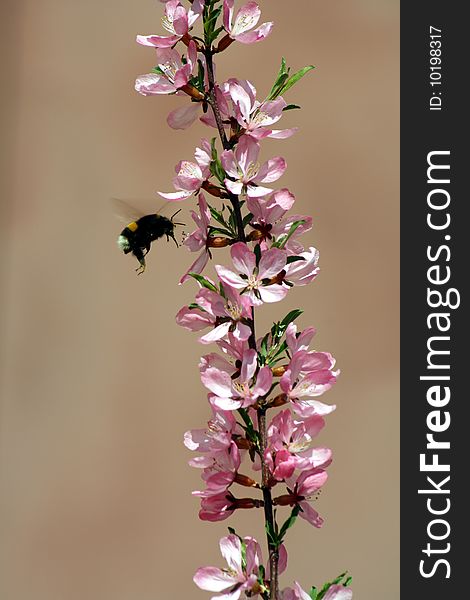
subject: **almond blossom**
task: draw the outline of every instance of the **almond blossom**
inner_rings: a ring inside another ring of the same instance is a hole
[[[196,225],[197,229],[190,234],[184,241],[184,245],[188,247],[191,252],[195,252],[202,250],[196,259],[181,278],[179,283],[181,284],[190,278],[189,273],[194,273],[198,274],[202,273],[210,257],[209,251],[207,247],[207,241],[209,233],[209,225],[211,217],[210,211],[204,196],[201,192],[198,199],[199,215],[195,211],[191,211],[192,218]],[[176,185],[186,185],[185,180],[175,178],[174,182],[176,188]],[[194,184],[188,181],[188,187],[192,187]],[[201,172],[201,177],[203,177],[202,170],[198,167]],[[186,163],[193,165],[195,163]]]
[[[336,406],[323,403],[312,399],[330,389],[336,381],[339,371],[333,371],[335,361],[330,353],[320,352],[308,352],[304,350],[298,350],[291,358],[288,368],[282,376],[280,382],[280,387],[292,403],[293,410],[301,417],[310,417],[316,414],[322,416],[330,413],[335,410]]]
[[[286,588],[281,592],[281,596],[280,600],[312,600],[309,594],[303,590],[298,582],[294,582],[294,588]]]
[[[243,592],[253,597],[260,593],[261,588],[258,582],[259,567],[262,561],[261,549],[258,543],[254,538],[246,537],[242,540],[237,536],[232,534],[220,540],[220,548],[222,555],[227,562],[228,568],[222,569],[215,567],[202,567],[197,570],[193,579],[197,586],[204,590],[221,594],[223,595],[214,597],[226,600],[238,600]]]
[[[273,22],[266,22],[256,29],[253,29],[257,24],[260,18],[261,12],[257,3],[253,1],[247,2],[238,12],[233,20],[234,6],[234,0],[224,0],[223,11],[223,19],[224,27],[231,38],[245,44],[251,44],[265,39],[270,33],[273,26]]]
[[[221,493],[200,499],[201,501],[201,508],[199,512],[199,518],[205,521],[216,522],[224,520],[230,517],[236,508],[236,502],[234,497],[229,492],[225,491]]]
[[[148,36],[138,35],[136,41],[142,45],[160,48],[169,48],[175,45],[183,36],[187,35],[189,31],[196,21],[201,16],[204,5],[204,0],[193,0],[192,4],[187,12],[179,0],[170,0],[166,2],[165,13],[161,20],[164,29],[171,34],[169,36],[149,35]]]
[[[251,348],[244,353],[239,376],[235,381],[227,372],[216,367],[204,368],[201,372],[201,380],[207,389],[214,394],[213,404],[223,410],[234,410],[250,406],[255,403],[258,398],[263,396],[269,392],[272,382],[272,371],[267,367],[261,367],[257,373],[257,352]]]
[[[232,412],[213,409],[213,417],[209,420],[207,429],[194,429],[186,432],[184,436],[184,443],[187,448],[191,450],[205,453],[228,449],[231,445],[233,433],[236,431],[238,426]]]
[[[249,197],[258,197],[267,195],[272,191],[271,188],[264,187],[259,184],[270,183],[278,180],[284,173],[287,167],[286,162],[282,157],[276,157],[267,161],[260,166],[258,159],[260,148],[259,143],[250,136],[242,136],[236,147],[235,151],[231,150],[226,150],[222,153],[221,158],[222,165],[228,176],[224,181],[225,185],[230,192],[237,195],[245,194]]]
[[[283,410],[274,417],[268,430],[268,445],[266,453],[266,459],[275,479],[281,480],[290,478],[295,470],[308,470],[312,468],[327,467],[331,461],[332,451],[327,448],[311,448],[314,437],[321,431],[325,424],[324,419],[317,414],[307,419],[299,421],[294,420],[289,410]]]
[[[297,479],[292,478],[288,482],[288,487],[293,490],[293,495],[296,499],[295,502],[301,509],[299,516],[314,526],[319,528],[323,525],[324,521],[317,511],[312,507],[308,501],[325,483],[329,475],[322,468],[315,468],[309,471],[304,471],[299,475]]]
[[[187,61],[183,62],[180,54],[175,50],[171,48],[158,48],[156,53],[157,57],[157,68],[158,72],[145,74],[136,79],[135,87],[136,91],[145,96],[156,95],[174,94],[187,85],[191,76],[197,60],[197,54],[195,42],[191,41],[188,46]]]
[[[353,593],[351,588],[341,585],[331,585],[322,600],[352,600],[353,596]]]
[[[201,343],[206,344],[223,339],[231,330],[236,338],[246,342],[251,334],[251,328],[242,321],[251,318],[251,304],[248,298],[240,295],[237,290],[225,284],[224,289],[224,296],[204,287],[197,293],[194,307],[183,307],[177,315],[176,320],[178,324],[190,330],[199,331],[208,326],[214,327],[209,333],[198,339]]]
[[[194,491],[192,495],[202,497],[207,497],[220,494],[226,491],[232,484],[235,480],[238,469],[241,463],[241,456],[236,444],[232,441],[229,447],[216,451],[208,453],[202,457],[198,457],[189,461],[189,464],[194,467],[203,469],[202,478],[206,485],[206,489],[202,491]]]
[[[311,247],[307,250],[297,255],[303,260],[298,260],[287,265],[286,270],[285,281],[293,285],[300,286],[306,285],[312,282],[316,277],[321,269],[318,265],[319,255],[318,249]]]
[[[283,299],[287,293],[287,288],[276,282],[276,278],[283,272],[286,266],[287,256],[285,252],[274,247],[263,253],[257,267],[255,253],[250,251],[245,244],[238,242],[231,247],[231,255],[235,272],[221,265],[216,265],[216,270],[220,280],[239,290],[249,298],[254,307],[265,303],[277,302]]]
[[[275,130],[269,127],[281,119],[284,110],[287,105],[284,99],[280,97],[272,101],[260,102],[256,100],[256,89],[250,82],[245,80],[229,79],[228,84],[229,94],[235,107],[235,117],[239,124],[244,129],[244,134],[252,137],[258,141],[267,137],[281,139],[286,139],[295,133],[298,129]]]
[[[313,327],[309,327],[305,328],[302,332],[298,332],[295,323],[290,323],[286,330],[286,341],[289,349],[292,354],[300,350],[308,350],[311,341],[316,333],[316,329]]]
[[[182,201],[199,192],[204,182],[210,175],[209,167],[210,159],[210,145],[207,149],[207,140],[202,140],[201,147],[196,148],[195,153],[196,162],[181,160],[175,167],[176,177],[173,178],[173,182],[176,192],[158,192],[160,196],[170,201]],[[200,218],[193,212],[193,219],[198,227],[195,234],[187,244],[190,248],[198,245],[201,240],[207,236],[207,228],[210,218],[210,213],[207,207],[204,196],[199,197]]]

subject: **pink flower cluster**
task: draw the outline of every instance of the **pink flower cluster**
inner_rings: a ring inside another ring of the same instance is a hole
[[[310,347],[316,331],[312,326],[299,330],[294,322],[302,311],[292,311],[259,338],[255,333],[255,310],[264,304],[281,302],[294,289],[314,282],[319,272],[319,250],[303,241],[312,228],[312,217],[294,212],[295,196],[286,188],[275,188],[288,166],[282,155],[260,161],[262,141],[266,138],[285,139],[297,132],[295,128],[274,129],[289,106],[280,93],[293,85],[284,64],[269,96],[260,101],[255,86],[246,80],[232,78],[217,83],[212,58],[235,41],[248,45],[266,38],[273,28],[270,21],[259,26],[260,12],[257,2],[249,1],[236,12],[233,1],[194,0],[185,6],[180,0],[161,1],[165,4],[162,24],[168,35],[137,36],[139,44],[155,48],[157,67],[136,80],[136,90],[143,95],[175,94],[191,101],[171,112],[167,120],[172,129],[187,129],[197,118],[218,132],[223,149],[218,151],[214,140],[202,139],[194,154],[194,160],[182,160],[175,166],[174,191],[158,193],[169,201],[178,202],[197,196],[198,208],[191,215],[196,227],[185,239],[184,245],[198,256],[183,275],[180,284],[194,278],[198,286],[193,302],[180,309],[175,318],[179,326],[198,333],[201,345],[214,344],[214,350],[200,358],[199,371],[212,414],[206,428],[187,431],[183,443],[196,454],[189,464],[201,470],[202,488],[192,493],[201,500],[199,518],[205,521],[223,521],[240,509],[265,509],[265,519],[272,519],[273,506],[281,513],[290,506],[290,516],[281,529],[266,521],[272,529],[269,544],[271,565],[275,553],[277,575],[285,570],[288,556],[282,540],[298,515],[318,529],[324,521],[313,505],[328,478],[327,469],[333,459],[331,449],[315,445],[315,439],[325,425],[325,417],[336,408],[318,399],[334,385],[339,373],[331,354]],[[269,563],[265,568],[259,543],[251,537],[241,538],[232,531],[220,541],[220,548],[229,568],[204,567],[197,570],[194,581],[202,589],[219,594],[225,600],[268,595],[277,600],[308,600],[311,596],[297,584],[278,593],[270,580]],[[329,586],[323,600],[351,600],[352,591],[338,579]],[[213,275],[204,273],[217,248],[230,247],[230,265],[215,260]],[[192,34],[198,20],[204,23],[204,38]]]

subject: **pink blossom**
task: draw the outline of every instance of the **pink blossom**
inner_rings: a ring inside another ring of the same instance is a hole
[[[290,410],[284,410],[277,414],[273,419],[268,429],[268,446],[266,454],[266,460],[275,478],[280,481],[291,477],[295,469],[304,470],[309,470],[313,468],[324,468],[330,464],[332,454],[329,448],[311,448],[314,437],[321,431],[325,423],[323,418],[318,415],[314,415],[306,420],[294,421]]]
[[[253,216],[250,223],[251,227],[259,232],[260,236],[259,241],[262,250],[269,248],[268,242],[284,241],[284,249],[288,255],[300,255],[304,250],[303,246],[299,243],[298,238],[311,228],[312,222],[311,217],[299,215],[288,215],[287,211],[294,205],[295,197],[285,188],[277,191],[266,197],[258,198],[247,197],[247,206]],[[295,230],[291,232],[291,228],[297,223]]]
[[[158,73],[151,73],[142,75],[136,79],[135,88],[139,93],[146,96],[150,95],[173,94],[188,84],[190,78],[195,64],[197,60],[197,52],[195,42],[191,41],[188,47],[187,58],[187,62],[183,63],[180,54],[175,50],[171,48],[167,48],[157,49],[157,57]]]
[[[281,600],[311,600],[310,595],[302,589],[298,582],[294,582],[294,588],[285,588],[281,593]]]
[[[175,109],[168,114],[167,121],[168,125],[173,129],[178,130],[183,130],[188,128],[196,119],[201,109],[201,102],[189,102],[191,103],[186,103],[182,106]]]
[[[270,232],[273,240],[278,241],[288,240],[283,242],[283,247],[289,255],[300,255],[304,250],[303,245],[299,242],[299,238],[312,228],[312,217],[306,215],[290,214],[286,214],[284,218],[274,223]],[[292,229],[296,224],[296,228],[293,232]]]
[[[207,326],[213,326],[213,330],[198,340],[202,343],[207,344],[223,339],[231,330],[236,338],[244,341],[249,339],[251,332],[250,327],[241,321],[251,317],[251,304],[247,297],[239,295],[238,291],[227,285],[224,288],[224,296],[203,287],[194,298],[197,306],[193,308],[185,307],[177,314],[177,323],[193,331],[202,329]]]
[[[331,413],[336,407],[311,399],[329,390],[336,381],[339,371],[333,371],[335,361],[331,354],[323,352],[308,352],[304,350],[299,350],[293,354],[288,368],[281,378],[280,385],[282,390],[292,402],[293,410],[302,417],[309,417],[316,414],[321,416]]]
[[[215,367],[204,368],[201,372],[201,380],[207,389],[214,394],[213,404],[223,410],[233,410],[250,406],[255,403],[258,398],[267,394],[271,387],[272,381],[272,373],[270,368],[266,367],[261,367],[256,375],[256,372],[258,367],[256,350],[250,349],[244,353],[240,370],[240,374],[238,378],[234,380],[227,372]]]
[[[258,267],[256,263],[256,256],[243,242],[238,242],[231,247],[231,255],[235,272],[221,265],[216,265],[216,270],[219,277],[223,282],[239,290],[249,298],[252,305],[257,306],[263,303],[277,302],[283,299],[287,293],[287,289],[280,284],[271,281],[282,273],[286,266],[287,258],[286,252],[277,248],[271,248],[262,254]]]
[[[289,488],[293,490],[294,495],[297,496],[297,503],[301,509],[299,516],[314,526],[318,528],[323,525],[323,519],[315,509],[310,505],[308,501],[324,484],[328,478],[328,474],[322,468],[315,468],[309,471],[303,471],[296,480],[292,478],[288,483]]]
[[[202,185],[210,175],[209,166],[210,161],[207,157],[207,140],[202,140],[201,147],[196,148],[195,153],[195,158],[196,162],[182,160],[175,167],[176,176],[173,180],[173,185],[177,191],[168,193],[162,192],[158,192],[160,196],[171,201],[182,201],[199,192]],[[199,218],[193,212],[193,217],[198,227],[194,236],[188,236],[192,239],[186,244],[189,247],[195,247],[197,251],[201,246],[202,240],[206,241],[207,237],[207,227],[210,216],[204,197],[199,197],[199,206],[201,214]]]
[[[267,161],[260,167],[258,160],[260,149],[259,143],[250,136],[242,136],[236,147],[235,151],[231,150],[226,150],[222,153],[221,158],[222,165],[229,177],[224,180],[225,185],[230,192],[237,195],[244,193],[249,197],[258,197],[268,195],[272,190],[269,188],[260,186],[261,183],[271,183],[278,180],[283,174],[287,167],[286,161],[281,157],[276,157]]]
[[[247,537],[242,540],[236,535],[232,534],[220,540],[220,550],[227,563],[228,568],[222,569],[215,567],[202,567],[197,570],[193,579],[197,586],[203,590],[223,594],[220,598],[227,600],[237,600],[242,595],[256,596],[261,590],[258,581],[259,566],[262,560],[261,549],[254,538]]]
[[[253,216],[251,223],[260,226],[258,229],[264,228],[269,231],[272,229],[272,225],[278,222],[283,218],[287,211],[291,209],[295,201],[295,197],[288,189],[284,188],[274,192],[267,197],[251,198],[247,198],[247,207]]]
[[[237,361],[241,362],[245,353],[249,348],[247,340],[241,340],[237,338],[230,332],[229,332],[226,340],[221,340],[217,341],[218,347],[233,361]]]
[[[184,436],[184,443],[187,448],[193,451],[207,453],[211,453],[228,449],[231,445],[233,433],[239,428],[235,418],[231,412],[213,409],[213,417],[208,423],[207,429],[194,429],[186,432]]]
[[[203,469],[202,478],[206,485],[205,491],[194,491],[192,495],[200,497],[207,497],[220,494],[226,491],[231,486],[234,481],[241,462],[240,453],[236,444],[232,441],[229,447],[208,453],[204,456],[190,460],[189,464],[194,467]]]
[[[243,80],[231,79],[228,81],[229,93],[235,108],[235,117],[241,127],[245,130],[244,134],[252,137],[258,141],[267,137],[282,139],[286,139],[295,133],[298,129],[275,130],[270,127],[282,118],[284,108],[288,105],[282,97],[280,97],[272,101],[266,101],[262,103],[256,100],[256,89],[249,81]]]
[[[138,35],[136,41],[141,45],[161,48],[169,48],[175,45],[183,36],[187,34],[195,22],[201,16],[204,6],[204,0],[194,0],[188,12],[184,7],[179,0],[170,0],[166,2],[165,10],[165,14],[161,19],[163,27],[171,35],[167,36],[151,35],[146,36]]]
[[[231,38],[245,44],[249,44],[260,41],[267,37],[270,33],[272,29],[273,23],[269,22],[264,23],[256,29],[252,29],[258,24],[261,12],[257,3],[253,1],[247,2],[237,13],[233,21],[233,14],[234,0],[224,0],[223,15],[224,28],[229,34]]]
[[[201,375],[211,368],[215,368],[222,371],[226,372],[229,376],[233,376],[237,372],[237,368],[230,362],[224,357],[216,353],[211,353],[201,357],[199,364],[199,369]]]
[[[353,596],[353,593],[351,588],[341,585],[337,585],[333,584],[335,585],[331,585],[322,600],[352,600]]]
[[[204,498],[201,499],[201,508],[199,512],[199,518],[205,521],[216,522],[224,520],[230,517],[233,513],[235,509],[234,501],[235,502],[234,497],[228,492],[222,492],[222,493]]]
[[[204,196],[201,192],[198,199],[199,215],[195,211],[191,211],[191,216],[197,227],[184,241],[184,245],[188,247],[191,252],[195,252],[202,250],[196,259],[181,278],[179,282],[181,284],[190,278],[189,273],[201,274],[208,262],[210,257],[210,253],[206,245],[209,234],[209,226],[211,218],[211,214]]]
[[[286,268],[286,273],[285,280],[297,286],[302,286],[311,283],[317,276],[320,270],[318,266],[319,254],[318,250],[311,246],[308,251],[302,252],[298,255],[304,260],[300,260],[290,263]]]
[[[286,341],[291,354],[291,355],[295,353],[300,350],[308,350],[311,341],[316,333],[316,329],[313,327],[308,327],[301,332],[297,333],[297,327],[294,323],[290,323],[287,328],[286,333]]]

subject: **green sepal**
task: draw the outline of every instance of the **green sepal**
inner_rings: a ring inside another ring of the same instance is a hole
[[[295,232],[300,225],[306,222],[305,220],[298,220],[293,223],[290,228],[288,233],[278,238],[275,243],[271,245],[279,248],[283,249],[290,238]]]
[[[294,262],[301,261],[303,261],[307,260],[303,257],[299,256],[289,256],[287,259],[287,264],[290,264]]]
[[[208,279],[201,275],[193,272],[192,272],[188,274],[190,275],[189,276],[193,277],[201,286],[217,293],[218,291],[215,285],[211,283]]]
[[[279,538],[281,542],[282,542],[288,530],[289,529],[293,526],[297,519],[297,517],[301,509],[297,506],[295,506],[292,510],[291,514],[287,520],[285,521],[280,530],[279,534]]]

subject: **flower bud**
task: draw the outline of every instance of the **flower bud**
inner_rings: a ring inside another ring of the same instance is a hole
[[[221,52],[228,48],[232,43],[234,40],[228,34],[222,38],[219,43],[216,49],[216,52]]]
[[[288,365],[283,365],[285,366],[280,366],[274,367],[271,369],[274,377],[281,377],[286,371],[288,367],[286,366]]]

